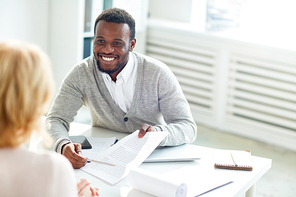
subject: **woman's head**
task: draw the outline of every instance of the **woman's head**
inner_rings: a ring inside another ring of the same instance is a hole
[[[50,61],[48,57],[41,49],[34,45],[18,41],[6,41],[4,42],[0,42],[0,147],[15,147],[21,144],[27,140],[33,130],[40,130],[40,116],[44,113],[53,93],[53,81]]]

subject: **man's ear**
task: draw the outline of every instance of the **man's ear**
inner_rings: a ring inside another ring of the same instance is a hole
[[[134,48],[136,44],[136,38],[134,38],[133,40],[132,38],[130,45],[130,49],[128,50],[133,51]]]

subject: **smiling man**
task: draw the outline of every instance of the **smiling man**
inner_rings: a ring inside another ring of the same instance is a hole
[[[68,137],[69,123],[73,121],[79,109],[84,105],[89,109],[93,126],[97,126],[120,132],[131,133],[139,129],[139,138],[143,137],[147,132],[156,131],[168,131],[169,135],[161,142],[160,146],[173,146],[193,142],[196,137],[196,125],[192,117],[190,109],[178,82],[176,78],[171,71],[164,63],[133,51],[136,43],[135,32],[135,22],[131,15],[122,9],[114,8],[110,8],[102,12],[96,20],[94,28],[95,34],[94,40],[93,55],[78,63],[68,74],[64,80],[59,92],[47,116],[45,123],[45,128],[51,135],[55,141],[53,148],[55,151],[63,154],[68,158],[74,168],[80,168],[86,164],[86,159],[81,154],[81,148],[80,144],[72,143]]]
[[[97,61],[97,65],[100,71],[109,74],[113,81],[116,82],[116,77],[126,65],[129,59],[129,51],[132,51],[136,43],[136,39],[130,37],[130,29],[127,23],[119,23],[119,24],[112,22],[108,22],[104,20],[97,21],[96,28],[94,46],[94,55]]]

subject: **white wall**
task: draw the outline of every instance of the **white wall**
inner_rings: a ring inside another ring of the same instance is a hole
[[[136,24],[136,41],[137,39],[136,46],[134,50],[135,51],[141,53],[145,53],[146,51],[146,32],[148,16],[148,12],[149,0],[113,0],[113,7],[117,7],[125,10],[130,13],[135,20]]]
[[[183,1],[177,0],[149,0],[149,14],[150,20],[159,20],[164,21],[167,23],[176,23],[173,25],[181,27],[180,28],[184,27],[184,25],[196,30],[205,30],[206,12],[206,0],[181,0]]]
[[[150,14],[150,18],[155,19],[160,19],[171,20],[177,22],[190,22],[191,20],[191,12],[192,0],[185,0],[179,1],[181,0],[150,0],[149,3]]]
[[[48,52],[48,44],[47,40],[48,34],[48,0],[0,0],[0,40],[11,39],[17,39],[25,41],[32,42],[39,45],[45,52]]]
[[[50,19],[48,24],[49,34],[47,42],[48,42],[48,49],[49,55],[52,61],[54,77],[56,83],[57,91],[60,86],[62,81],[65,76],[75,64],[83,58],[83,23],[84,1],[80,0],[51,0],[49,4],[49,13]]]
[[[57,92],[65,76],[75,64],[83,58],[83,42],[84,6],[84,0],[0,0],[0,41],[6,39],[17,39],[37,44],[48,54],[51,59],[53,68],[54,78],[56,85],[56,90]],[[135,51],[145,53],[146,35],[146,18],[148,10],[148,0],[128,0],[124,1],[114,1],[114,4],[130,12],[136,20],[136,31],[137,43]],[[101,12],[102,7],[97,6],[97,14]],[[102,0],[96,0],[97,4],[102,4]]]
[[[80,0],[0,0],[0,40],[11,39],[17,39],[37,44],[50,56],[52,63],[55,83],[57,92],[64,77],[77,62],[82,59],[83,53],[83,23],[84,1]]]

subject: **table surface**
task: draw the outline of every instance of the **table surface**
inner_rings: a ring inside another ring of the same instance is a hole
[[[175,173],[175,177],[182,180],[190,177],[191,180],[193,176],[198,180],[208,180],[212,177],[219,177],[234,181],[233,183],[215,190],[203,195],[205,197],[228,196],[239,197],[244,196],[247,191],[271,168],[271,159],[252,156],[252,161],[253,171],[243,171],[231,170],[215,169],[213,165],[213,153],[214,149],[202,146],[192,145],[195,151],[201,155],[201,159],[199,160],[188,162],[176,162],[154,163],[142,163],[139,167],[143,169],[166,175],[169,174]],[[151,195],[143,193],[128,186],[126,178],[115,185],[111,185],[81,170],[74,170],[78,181],[81,178],[86,178],[92,181],[92,185],[99,188],[100,197],[107,196],[134,197],[139,196],[143,197]],[[93,127],[92,126],[75,123],[71,125],[69,135],[84,135],[87,137],[116,137],[118,140],[124,137],[128,134],[108,130],[103,128]],[[190,193],[190,186],[187,191]]]

